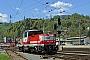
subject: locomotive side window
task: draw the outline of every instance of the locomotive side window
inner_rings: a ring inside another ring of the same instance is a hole
[[[40,40],[53,40],[55,38],[52,36],[40,36]]]
[[[53,40],[53,36],[45,36],[44,39],[47,40]]]
[[[44,38],[46,39],[50,39],[50,37],[48,36],[46,37]]]
[[[27,37],[27,32],[25,32],[24,37]]]

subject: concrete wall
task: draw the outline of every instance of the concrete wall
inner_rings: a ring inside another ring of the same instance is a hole
[[[90,38],[88,36],[86,39],[85,37],[84,43],[86,44],[90,44]]]

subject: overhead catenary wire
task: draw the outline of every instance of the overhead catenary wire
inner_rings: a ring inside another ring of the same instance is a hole
[[[35,7],[31,8],[27,10],[26,10],[26,8],[28,8],[34,5],[35,5],[35,3],[21,10],[22,11],[24,12],[20,12],[22,13],[26,12],[34,8],[41,7],[41,6],[42,5],[46,6],[45,9],[47,7],[51,7],[47,4],[40,2],[42,1],[33,0],[35,1],[40,4],[41,4],[41,5]],[[45,3],[51,3],[49,2],[53,3],[57,0],[53,1],[52,2],[50,1]],[[25,10],[27,11],[25,11],[23,10]]]
[[[90,4],[90,2],[88,2],[81,5],[74,7],[71,9],[70,10],[75,9],[85,5]],[[50,12],[58,8],[53,8],[53,9],[51,9],[49,12]],[[75,3],[78,2],[78,0],[77,1],[75,1]],[[69,12],[67,12],[68,14]],[[79,0],[80,1],[80,0]],[[74,2],[73,3],[74,3]],[[66,11],[65,11],[66,12]],[[71,14],[71,13],[70,14]]]
[[[58,8],[54,8],[50,10],[47,12],[47,13],[52,11]],[[43,5],[46,5],[42,3],[42,2],[34,0],[37,2]],[[47,9],[46,7],[48,6],[45,7],[47,11]],[[53,4],[55,2],[54,0]]]
[[[20,10],[25,12],[25,10],[28,11],[26,9],[35,5],[37,3],[34,3],[30,5],[22,9],[23,10]]]
[[[27,12],[33,9],[38,7],[43,7],[41,5],[29,9],[31,9],[25,10],[25,9],[22,9],[20,13],[20,14],[23,13]],[[47,9],[46,7],[51,7],[48,4],[46,4],[39,1],[33,0],[39,3],[40,4],[44,5],[44,6],[47,6],[43,8]],[[35,4],[33,4],[27,7],[29,7],[35,5]],[[52,2],[53,3],[56,1]],[[24,12],[23,10],[25,10]],[[50,1],[49,1],[50,4]],[[39,2],[40,2],[40,3]]]
[[[22,1],[19,7],[20,8],[23,3],[23,0]]]
[[[68,2],[67,0],[67,3],[72,1],[73,0],[69,0]]]
[[[20,13],[24,13],[29,11],[33,9],[39,7],[43,7],[40,5],[35,6],[37,7],[33,7],[35,4],[35,3],[21,10],[22,12]],[[45,5],[47,4],[41,3],[39,4]],[[33,0],[35,1],[39,3],[39,1]],[[30,9],[26,10],[24,9],[28,8]],[[33,6],[31,7],[33,8],[29,8],[30,7]]]
[[[51,4],[55,2],[57,0],[51,2],[52,1],[49,1],[45,3],[40,2],[42,1],[33,0],[42,5],[45,5],[44,9],[45,7],[46,11],[48,11],[47,14],[49,12],[47,8],[49,8],[47,7],[53,8],[51,7],[50,7],[49,3],[50,5],[50,2],[52,3]],[[55,8],[54,7],[54,9],[55,9]],[[41,14],[41,16],[42,16],[42,15]]]
[[[7,5],[14,13],[15,14],[16,13],[15,9],[14,9],[10,6],[6,0],[4,0]],[[14,18],[12,15],[11,13],[12,18]],[[23,17],[20,15],[19,15],[19,16]]]
[[[14,13],[16,11],[8,4],[6,0],[4,0],[5,2]]]
[[[53,11],[54,9],[57,9],[57,8],[53,8],[53,9],[51,9],[49,12]],[[78,0],[77,1],[75,1],[75,3],[78,2]],[[42,5],[46,5],[41,3]],[[65,11],[66,13],[69,13],[69,12],[67,12]],[[69,1],[72,1],[72,0],[69,0]],[[85,4],[82,4],[82,5],[85,5]],[[81,5],[78,6],[81,7]],[[77,6],[74,9],[77,8]],[[39,3],[39,1],[38,2]],[[35,0],[36,1],[36,0]],[[74,3],[74,2],[73,3]],[[87,4],[87,3],[86,3]],[[71,14],[71,13],[70,13]]]
[[[55,2],[56,1],[52,1],[53,2],[50,1],[49,1],[45,3],[40,2],[42,1],[33,0],[42,5],[43,5],[47,6],[44,8],[49,7],[51,6],[49,6],[50,2],[52,3],[51,4]]]
[[[39,5],[35,7],[33,7],[25,11],[24,10],[20,11],[20,13],[18,15],[20,15],[22,13],[22,11],[24,11],[23,13],[30,11],[30,10],[33,10],[33,8],[38,8],[38,7],[42,7],[41,5]],[[85,6],[87,3],[85,3],[72,8],[69,10],[76,9],[83,6]],[[51,8],[51,10],[49,12],[53,11],[54,10],[58,8]],[[70,13],[71,12],[65,11],[65,13]],[[45,6],[50,7],[50,6],[48,6],[45,4]],[[75,4],[77,1],[75,1],[75,3],[72,4]],[[43,7],[44,8],[46,9],[46,7]],[[44,5],[44,3],[42,5]],[[33,4],[32,6],[34,6]],[[49,2],[52,3],[52,2]],[[69,0],[71,2],[70,0]],[[41,4],[42,2],[40,4]],[[57,0],[56,0],[57,1]],[[39,3],[39,2],[38,2]],[[53,2],[54,3],[54,2]],[[88,2],[89,3],[89,2]],[[48,10],[48,9],[47,9]],[[42,16],[42,15],[41,16]]]
[[[4,0],[5,2],[14,13],[16,11],[8,4],[6,0]],[[11,20],[12,16],[10,14],[10,22],[11,24]]]
[[[24,13],[33,9],[39,7],[43,7],[40,5],[37,6],[32,8],[31,8],[23,12],[20,13]],[[42,3],[42,4],[46,6],[46,4]],[[45,8],[47,9],[48,8],[44,7]],[[38,3],[39,3],[39,2],[38,1]],[[40,2],[40,4],[41,4],[41,3]],[[40,10],[39,9],[39,11],[40,11]],[[42,9],[43,9],[43,8],[42,8]]]
[[[81,5],[77,6],[71,9],[77,9],[75,8],[81,7],[85,5],[90,4],[90,2],[86,2],[88,3],[85,3]]]
[[[33,5],[34,6],[38,1],[39,4],[39,1],[33,0],[37,2],[35,3],[34,3],[30,5],[29,6],[24,8],[21,10],[22,12],[23,13],[28,11],[34,8]],[[41,2],[40,4],[45,5],[47,4]],[[27,11],[26,9],[30,7],[33,7],[29,9]],[[41,7],[41,5],[37,6],[36,7]]]
[[[70,0],[70,2],[74,4],[82,0],[76,0],[75,2],[71,2]]]
[[[53,8],[46,13],[48,13],[58,8]],[[44,4],[40,1],[34,0],[37,2],[43,5],[46,5]],[[54,3],[59,0],[56,0],[51,3]],[[48,5],[45,7],[47,11],[47,9],[46,7],[48,7],[48,6]],[[70,0],[67,2],[72,1]],[[50,3],[50,2],[49,1],[49,3]],[[50,6],[49,5],[49,7],[50,7]],[[61,8],[61,7],[60,6],[60,8]]]
[[[19,8],[20,9],[21,6],[23,2],[23,0],[22,0],[20,5]],[[16,16],[19,12],[19,9],[18,11],[17,10],[16,14],[14,18],[16,17]],[[20,16],[21,16],[21,15],[20,14]]]
[[[15,6],[15,10],[18,2],[18,0],[17,0]]]

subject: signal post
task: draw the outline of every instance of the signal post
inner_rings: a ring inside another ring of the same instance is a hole
[[[58,51],[62,51],[63,49],[62,45],[61,47],[60,44],[60,38],[61,30],[59,28],[61,24],[61,21],[59,20],[61,20],[59,16],[58,21],[58,28],[57,32],[59,39],[58,47]]]
[[[58,37],[60,37],[61,31],[59,28],[61,24],[60,17],[58,17],[57,25],[55,22],[54,27],[54,31],[56,31],[56,32],[54,35],[56,39],[56,34],[58,34]],[[62,46],[60,46],[60,38],[59,38],[58,49],[58,51],[62,51],[63,47],[62,49]],[[58,28],[58,29],[57,30],[57,28]]]

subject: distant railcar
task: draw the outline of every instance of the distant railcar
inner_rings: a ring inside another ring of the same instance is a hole
[[[15,43],[6,43],[2,42],[1,44],[0,42],[0,47],[11,47],[15,46]]]

